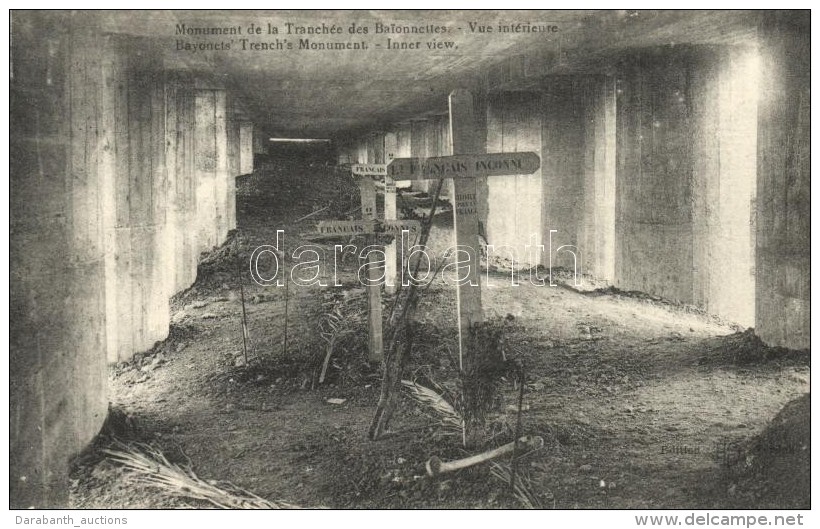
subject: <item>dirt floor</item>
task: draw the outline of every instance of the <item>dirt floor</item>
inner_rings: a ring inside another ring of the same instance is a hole
[[[195,286],[174,298],[171,337],[132,361],[111,367],[111,422],[95,445],[77,460],[72,475],[72,508],[134,508],[209,507],[208,502],[144,483],[102,453],[114,440],[148,442],[173,462],[186,463],[203,480],[217,486],[232,484],[265,499],[306,507],[373,508],[641,508],[810,507],[807,481],[810,449],[808,434],[809,353],[766,348],[749,333],[690,308],[635,293],[534,286],[524,281],[514,288],[499,270],[481,287],[486,318],[508,318],[504,349],[507,358],[523,365],[526,379],[521,432],[543,437],[545,447],[522,458],[517,470],[526,500],[485,465],[433,478],[425,477],[425,462],[433,455],[445,460],[467,456],[459,435],[450,435],[430,408],[404,397],[385,440],[366,439],[380,388],[379,367],[366,364],[366,303],[363,289],[355,287],[356,262],[351,258],[339,266],[343,287],[261,287],[247,277],[248,256],[260,244],[275,244],[277,228],[285,231],[285,247],[292,251],[315,219],[339,218],[358,204],[356,189],[348,177],[328,166],[267,165],[253,175],[238,179],[239,232],[202,262]],[[404,378],[437,385],[452,394],[457,375],[454,289],[439,277],[423,294],[419,307],[420,331]],[[517,409],[517,376],[500,379],[500,403],[483,450],[512,441]],[[333,320],[341,330],[322,385],[317,381],[329,346],[321,334]],[[240,274],[242,278],[250,338],[247,366],[242,349]],[[434,230],[433,240],[446,240],[448,223],[442,220]],[[298,218],[325,207],[325,211],[297,223]],[[789,402],[799,398],[775,421],[768,425]]]

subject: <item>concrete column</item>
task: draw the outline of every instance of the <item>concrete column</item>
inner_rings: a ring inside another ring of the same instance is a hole
[[[253,146],[253,154],[266,156],[268,153],[268,149],[269,143],[268,138],[259,127],[254,127],[252,138]]]
[[[227,162],[227,174],[226,178],[227,184],[227,229],[232,230],[236,228],[236,177],[240,175],[240,153],[241,149],[240,142],[240,119],[239,110],[234,97],[228,97],[228,110],[226,124]]]
[[[411,122],[411,157],[425,158],[428,156],[427,152],[426,131],[427,125],[425,120],[415,120]],[[429,182],[425,180],[413,181],[412,187],[418,190],[427,192],[429,188]]]
[[[486,177],[487,198],[485,227],[487,243],[493,246],[492,253],[488,247],[488,259],[491,264],[502,264],[510,267],[515,260],[517,267],[521,265],[531,266],[541,264],[542,260],[540,253],[526,247],[543,243],[542,232],[544,204],[543,188],[550,188],[542,182],[542,170],[529,175]],[[490,95],[486,109],[487,121],[486,148],[489,153],[533,151],[541,155],[542,138],[541,127],[541,94],[533,92],[503,92]]]
[[[375,133],[368,136],[366,141],[367,149],[367,158],[365,163],[378,164],[384,163],[384,133]]]
[[[240,124],[240,174],[243,175],[252,173],[254,169],[253,156],[253,150],[254,128],[253,123],[248,121],[242,121]]]
[[[579,265],[583,273],[608,282],[614,281],[615,251],[615,220],[616,132],[615,81],[613,77],[597,76],[584,78],[582,96],[584,147],[582,221],[579,225],[577,241]]]
[[[368,162],[368,143],[366,138],[360,138],[357,143],[356,152],[356,159],[355,163],[359,163],[360,164]]]
[[[398,151],[396,157],[401,158],[411,157],[411,127],[410,123],[403,123],[398,125],[397,133]]]
[[[196,89],[195,94],[195,176],[197,184],[196,196],[197,214],[198,248],[199,252],[208,251],[222,243],[227,235],[227,198],[228,194],[227,173],[226,92],[221,89]]]
[[[669,47],[643,51],[625,59],[625,66],[619,77],[617,106],[618,150],[617,155],[616,286],[628,290],[639,290],[690,304],[693,300],[693,250],[692,199],[693,180],[691,106],[691,56],[688,50]]]
[[[628,59],[617,86],[618,165],[617,170],[616,285],[625,289],[634,289],[701,306],[708,311],[741,324],[752,325],[754,305],[752,204],[755,200],[755,171],[757,96],[758,59],[753,47],[727,47],[715,48],[703,46],[649,49]]]
[[[101,173],[99,161],[104,146],[98,140],[102,126],[100,68],[102,44],[97,36],[83,34],[80,30],[67,31],[71,21],[48,13],[28,13],[14,16],[12,43],[13,60],[10,84],[11,135],[10,140],[10,298],[9,504],[13,508],[44,507],[67,507],[69,461],[97,434],[106,416],[107,396],[105,305],[105,243],[103,221],[110,175]]]
[[[356,158],[356,147],[355,143],[345,142],[341,144],[336,144],[337,165],[346,164],[350,164],[354,162]]]
[[[145,40],[118,36],[105,36],[104,41],[104,60],[97,74],[102,81],[103,126],[99,135],[103,148],[99,163],[101,171],[111,176],[110,203],[103,211],[106,240],[106,303],[108,342],[108,361],[113,362],[128,360],[136,352],[147,350],[167,336],[170,322],[169,299],[177,285],[175,236],[176,220],[175,202],[175,172],[166,167],[167,129],[167,106],[164,74],[159,60]],[[141,54],[132,53],[137,49],[143,49]]]
[[[127,107],[127,143],[124,151],[119,151],[118,157],[127,161],[127,170],[117,175],[124,198],[118,205],[128,209],[128,224],[117,230],[125,236],[130,236],[130,270],[119,280],[131,283],[130,298],[122,297],[120,306],[130,307],[132,341],[120,341],[119,360],[128,359],[135,352],[149,349],[157,342],[167,337],[170,319],[169,306],[173,277],[169,267],[170,249],[167,244],[167,198],[169,193],[165,161],[165,81],[159,56],[148,53],[134,54],[131,50],[150,50],[150,46],[143,39],[123,39],[122,48],[128,55],[125,81],[127,88],[126,101],[119,101]],[[118,252],[117,258],[124,258],[129,252]],[[124,345],[130,346],[131,350],[123,349]]]
[[[582,246],[584,226],[586,140],[583,104],[583,95],[589,79],[577,76],[551,78],[544,86],[541,135],[543,190],[544,201],[542,238],[540,242],[545,248],[541,263],[545,266],[562,267],[572,270],[576,265],[576,258],[568,251],[557,251],[562,246],[571,246],[578,249],[568,248],[578,256],[579,264],[589,250]],[[584,274],[585,270],[581,265],[579,272]]]
[[[193,80],[183,74],[177,73],[170,76],[166,84],[166,167],[168,178],[169,196],[168,223],[170,235],[169,246],[172,250],[174,279],[171,294],[179,292],[191,286],[196,278],[198,259],[196,232],[190,228],[196,224],[196,214],[194,164],[194,95]]]
[[[727,47],[709,51],[697,59],[698,67],[693,69],[692,95],[693,151],[693,274],[694,302],[710,312],[746,326],[754,326],[755,301],[754,296],[754,238],[753,207],[756,191],[756,182],[758,55],[755,47]]]
[[[756,297],[756,332],[767,344],[794,348],[810,348],[810,342],[810,122],[810,20],[807,12],[766,13],[758,33],[760,54],[761,86],[758,113],[757,184]]]

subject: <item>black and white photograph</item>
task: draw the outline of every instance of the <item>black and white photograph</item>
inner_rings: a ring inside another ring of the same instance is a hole
[[[216,510],[539,510],[538,518],[492,518],[495,523],[569,526],[587,512],[611,527],[727,525],[808,525],[811,513],[810,313],[811,237],[811,10],[513,9],[496,2],[492,9],[387,9],[281,9],[271,9],[9,9],[9,522],[17,526],[155,525]],[[284,523],[270,511],[254,519],[260,527]]]

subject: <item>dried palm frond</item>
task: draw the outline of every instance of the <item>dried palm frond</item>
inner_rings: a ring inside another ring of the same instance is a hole
[[[204,481],[198,477],[188,465],[180,466],[170,462],[158,449],[144,443],[117,443],[118,449],[107,449],[103,450],[111,460],[122,465],[126,469],[131,472],[136,479],[178,497],[195,499],[208,502],[221,509],[282,509],[299,507],[283,502],[271,502],[226,482],[220,483],[222,489],[212,482]]]
[[[463,419],[461,415],[442,395],[431,389],[409,380],[402,380],[401,383],[408,392],[411,398],[420,404],[426,406],[440,418],[441,425],[447,430],[461,435],[463,428]]]
[[[531,483],[529,479],[518,474],[515,479],[515,483],[513,489],[515,495],[518,500],[525,509],[540,509],[540,503],[536,497],[531,491]],[[511,479],[511,472],[509,466],[504,464],[493,461],[491,464],[490,471],[492,475],[507,484],[509,484]]]

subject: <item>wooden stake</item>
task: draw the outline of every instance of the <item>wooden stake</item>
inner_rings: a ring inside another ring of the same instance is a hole
[[[413,328],[413,321],[418,299],[418,284],[412,283],[407,287],[400,286],[389,320],[390,336],[383,366],[381,391],[378,405],[369,429],[368,435],[371,440],[380,439],[386,431],[390,420],[396,409],[404,365],[411,348],[414,335]],[[443,180],[439,180],[434,194],[429,216],[422,226],[418,246],[424,249],[428,240],[437,204],[443,184]],[[421,259],[416,264],[413,277],[418,277]]]
[[[283,358],[287,358],[288,346],[288,315],[289,293],[290,271],[284,276],[285,284],[285,296],[284,319],[284,326],[283,349]],[[284,264],[284,258],[283,260],[283,266]]]
[[[385,290],[389,293],[395,293],[397,288],[396,284],[398,279],[397,268],[397,241],[395,239],[385,247]],[[385,175],[384,180],[384,220],[393,220],[397,219],[396,191],[396,182],[389,175]],[[384,144],[385,163],[389,163],[397,155],[398,145],[397,137],[395,133],[389,133],[385,135]]]
[[[522,421],[522,412],[525,383],[525,373],[523,367],[519,366],[519,390],[517,416],[515,435],[514,448],[512,456],[510,475],[510,492],[514,493],[515,482],[517,467],[517,461],[519,445],[518,441],[521,433]]]
[[[381,287],[378,281],[379,277],[379,270],[375,265],[377,261],[376,257],[371,252],[367,258],[367,272],[369,285],[365,287],[368,295],[369,349],[369,362],[380,362],[383,358],[383,340],[381,294]],[[373,180],[369,175],[359,178],[359,185],[361,194],[362,218],[366,220],[376,220],[376,193]],[[368,245],[373,241],[373,237],[365,236]]]
[[[237,272],[237,278],[240,290],[240,296],[242,311],[242,331],[243,351],[243,355],[245,367],[248,367],[248,347],[247,343],[249,339],[249,334],[247,324],[246,309],[243,283],[242,278],[241,265]]]
[[[465,370],[465,358],[469,353],[464,345],[472,325],[483,321],[479,275],[479,227],[477,205],[477,191],[475,178],[454,178],[452,187],[453,193],[454,244],[457,249],[466,251],[468,255],[461,259],[458,252],[456,258],[462,262],[458,270],[458,277],[467,279],[458,285],[457,292],[460,370]],[[475,124],[472,93],[465,90],[454,90],[449,97],[450,131],[452,155],[484,153],[484,146],[477,134],[478,129]]]

